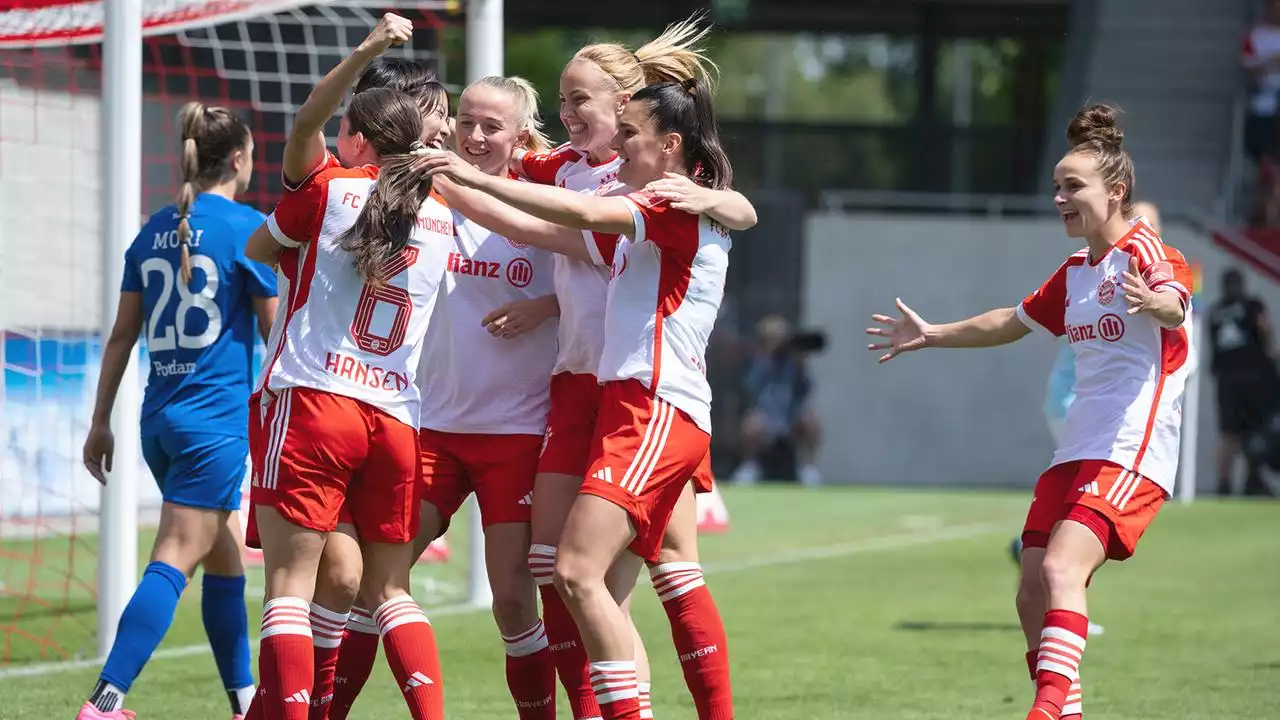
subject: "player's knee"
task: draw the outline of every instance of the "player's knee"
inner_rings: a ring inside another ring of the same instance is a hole
[[[361,581],[362,569],[358,564],[354,566],[350,563],[332,563],[322,562],[316,585],[316,601],[327,607],[344,607],[354,603],[361,590]]]
[[[1045,555],[1040,571],[1041,580],[1045,591],[1049,594],[1083,588],[1093,569],[1086,564],[1064,554],[1049,552]]]
[[[510,627],[520,630],[524,629],[537,617],[538,611],[536,592],[526,573],[522,573],[523,577],[491,578],[493,594],[493,612],[500,626],[505,628]]]
[[[593,571],[586,558],[574,553],[566,553],[561,549],[555,562],[554,583],[557,589],[566,602],[573,603],[578,601],[587,593],[604,585],[604,579],[602,575]]]

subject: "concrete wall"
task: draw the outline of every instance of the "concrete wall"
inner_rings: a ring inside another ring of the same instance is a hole
[[[893,313],[896,295],[931,322],[955,320],[995,307],[1013,305],[1046,278],[1077,245],[1063,235],[1057,220],[819,214],[811,215],[807,226],[803,314],[805,325],[825,327],[830,339],[829,351],[813,360],[817,410],[826,424],[826,438],[819,463],[830,481],[917,484],[1030,485],[1051,458],[1052,446],[1041,411],[1048,372],[1059,346],[1036,333],[1013,346],[984,350],[933,350],[902,356],[880,367],[865,349],[867,338],[863,332],[873,312]],[[1179,223],[1165,227],[1165,239],[1201,265],[1206,283],[1199,307],[1206,308],[1217,296],[1219,275],[1232,262],[1204,237]],[[1216,416],[1211,381],[1201,383],[1202,430],[1199,439],[1198,486],[1213,486]],[[1248,273],[1253,288],[1273,307],[1280,307],[1280,288]]]

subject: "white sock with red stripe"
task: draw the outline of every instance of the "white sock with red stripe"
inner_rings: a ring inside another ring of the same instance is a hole
[[[1066,610],[1051,610],[1046,613],[1037,657],[1036,672],[1037,693],[1034,705],[1026,720],[1042,720],[1046,717],[1057,720],[1064,714],[1067,698],[1072,685],[1079,683],[1079,667],[1085,647],[1088,628],[1087,616]]]
[[[325,608],[313,602],[310,607],[310,619],[312,632],[314,673],[312,696],[312,720],[327,718],[327,706],[333,699],[336,668],[343,636],[350,613],[339,613]]]
[[[311,704],[313,676],[313,648],[309,603],[297,597],[279,597],[265,603],[261,624],[259,670],[259,689],[254,705],[261,705],[261,717],[286,720],[306,720]]]
[[[637,682],[639,694],[639,717],[643,720],[652,720],[653,714],[651,703],[651,683],[647,682]]]
[[[506,653],[506,676],[508,687],[516,704],[519,720],[555,720],[555,692],[556,672],[543,622],[539,620],[534,626],[523,632],[511,637],[503,636]]]
[[[1061,720],[1081,720],[1082,716],[1082,689],[1080,681],[1077,680],[1070,685],[1062,711]]]
[[[403,693],[413,720],[441,720],[444,716],[443,681],[436,642],[431,625],[414,600],[408,595],[402,595],[386,601],[374,611],[373,616],[383,641],[388,663]]]
[[[700,720],[732,720],[734,715],[726,632],[716,604],[707,586],[699,562],[670,562],[654,566],[649,569],[654,588],[669,618],[673,640],[687,685],[695,703]]]
[[[640,720],[639,691],[636,672],[636,663],[632,661],[602,661],[589,663],[592,686],[604,720]]]

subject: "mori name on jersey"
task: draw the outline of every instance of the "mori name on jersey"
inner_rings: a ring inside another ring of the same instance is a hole
[[[325,370],[331,373],[368,387],[399,393],[409,387],[410,382],[406,374],[366,363],[347,355],[330,352],[326,354]]]

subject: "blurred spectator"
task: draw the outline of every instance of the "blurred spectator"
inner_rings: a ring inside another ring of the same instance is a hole
[[[1241,449],[1242,440],[1263,429],[1275,408],[1277,376],[1270,349],[1271,331],[1265,306],[1260,300],[1247,294],[1243,275],[1237,269],[1229,269],[1222,275],[1222,298],[1210,309],[1211,370],[1216,380],[1220,437],[1218,494],[1232,494],[1232,468]],[[1262,477],[1258,461],[1246,454],[1247,470],[1244,495],[1271,495],[1270,489]]]
[[[1277,127],[1277,114],[1280,109],[1280,0],[1265,0],[1264,19],[1250,30],[1243,43],[1241,63],[1250,76],[1250,93],[1244,131],[1244,144],[1247,152],[1257,165],[1259,207],[1256,219],[1269,227],[1280,223],[1280,177],[1276,161]]]
[[[1280,108],[1280,0],[1267,0],[1263,20],[1249,31],[1243,43],[1241,64],[1250,75],[1251,87],[1245,131],[1245,143],[1247,152],[1256,160],[1272,155],[1275,148],[1277,134],[1276,129],[1277,112]]]
[[[755,355],[748,361],[743,380],[744,405],[747,409],[742,420],[741,435],[743,460],[732,476],[737,483],[750,484],[761,480],[761,457],[780,443],[791,443],[799,468],[798,475],[802,484],[811,486],[821,484],[821,478],[814,461],[820,437],[820,423],[807,402],[812,390],[812,383],[805,369],[806,344],[792,336],[788,322],[779,315],[770,315],[762,319],[757,326],[759,345]]]

